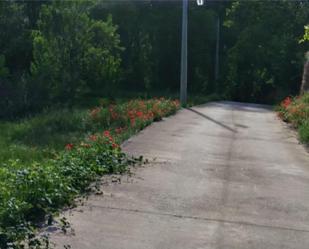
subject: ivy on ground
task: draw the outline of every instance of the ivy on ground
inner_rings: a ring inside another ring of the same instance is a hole
[[[89,111],[89,118],[94,125],[109,128],[93,134],[89,134],[81,141],[77,143],[67,143],[63,151],[55,153],[54,157],[39,162],[35,161],[25,164],[22,160],[14,159],[4,163],[0,168],[0,248],[7,249],[36,248],[49,248],[48,238],[38,239],[35,235],[37,226],[44,221],[50,222],[53,213],[65,206],[71,205],[79,194],[89,191],[91,183],[95,181],[105,174],[122,174],[130,164],[135,163],[140,159],[133,160],[121,151],[119,144],[124,139],[153,122],[176,112],[179,107],[178,101],[174,101],[162,99],[155,99],[146,101],[136,100],[123,104],[97,107]]]

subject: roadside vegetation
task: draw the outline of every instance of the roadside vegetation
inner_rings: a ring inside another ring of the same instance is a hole
[[[0,223],[0,249],[41,248],[34,235],[37,225],[44,220],[50,221],[53,213],[65,206],[71,205],[75,197],[82,193],[87,192],[91,183],[104,174],[124,172],[129,164],[136,162],[123,154],[119,145],[126,139],[151,123],[176,112],[180,104],[172,99],[178,98],[180,67],[182,1],[169,0],[161,1],[126,1],[88,0],[64,1],[56,0],[36,1],[4,0],[0,2]],[[202,104],[209,101],[223,99],[261,103],[273,103],[290,94],[298,95],[303,65],[303,55],[307,50],[309,1],[236,1],[209,1],[202,7],[197,7],[195,1],[190,1],[189,14],[188,88],[189,96],[188,105]],[[308,94],[297,98],[288,98],[280,105],[280,116],[299,130],[301,140],[308,144]],[[23,247],[22,242],[28,243],[28,247]]]
[[[182,5],[181,1],[170,0],[160,1],[117,1],[95,0],[62,1],[56,0],[32,1],[0,0],[0,99],[0,119],[11,119],[39,112],[45,109],[65,106],[70,107],[94,97],[111,97],[115,98],[124,93],[131,94],[135,97],[137,92],[145,93],[147,97],[159,92],[165,96],[178,92],[180,69],[180,41]],[[298,94],[303,65],[303,57],[307,49],[307,42],[299,43],[304,34],[304,26],[308,25],[309,7],[308,1],[267,1],[267,5],[262,1],[207,1],[203,7],[198,7],[195,1],[190,1],[188,69],[188,87],[189,95],[208,95],[217,94],[230,100],[265,103],[275,103],[286,96]],[[217,36],[220,32],[218,61],[219,69],[217,77],[215,68]]]
[[[309,93],[300,96],[294,97],[288,97],[283,100],[278,108],[278,115],[282,120],[291,124],[294,128],[298,130],[300,141],[305,144],[309,145]]]
[[[89,185],[104,174],[117,173],[123,173],[129,165],[140,160],[129,158],[122,152],[119,144],[130,136],[153,122],[175,113],[179,107],[179,102],[161,98],[146,100],[133,100],[123,103],[105,103],[89,110],[66,110],[49,112],[19,121],[1,123],[1,135],[0,164],[0,248],[22,248],[26,244],[32,248],[43,248],[49,243],[46,239],[44,246],[35,236],[35,227],[45,220],[51,222],[52,216],[58,209],[72,204],[76,196],[85,192],[89,191]]]

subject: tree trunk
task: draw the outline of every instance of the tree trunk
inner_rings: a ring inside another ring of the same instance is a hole
[[[309,52],[306,53],[306,58],[304,68],[302,81],[301,90],[301,94],[306,93],[304,92],[309,92]]]

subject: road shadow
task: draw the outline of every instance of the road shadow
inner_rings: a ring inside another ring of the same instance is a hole
[[[196,114],[216,124],[230,131],[230,132],[237,133],[237,130],[234,129],[214,119],[198,111],[191,108],[187,108],[185,109],[195,113]]]

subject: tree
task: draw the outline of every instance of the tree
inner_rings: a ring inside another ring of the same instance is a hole
[[[309,51],[307,51],[305,57],[305,61],[304,65],[302,81],[301,90],[300,92],[303,93],[309,91]],[[304,35],[300,42],[302,43],[308,41],[309,41],[309,25],[307,25],[304,27],[305,29]]]
[[[89,13],[89,9],[91,2],[79,1],[69,2],[55,1],[50,5],[44,5],[41,10],[38,22],[38,30],[33,31],[33,61],[31,67],[31,73],[35,80],[37,89],[40,89],[39,95],[41,98],[40,103],[44,100],[51,101],[69,102],[88,93],[104,89],[112,89],[117,81],[120,68],[120,54],[121,50],[119,37],[117,33],[117,27],[113,25],[111,17],[104,21],[97,21],[90,18]]]
[[[302,42],[309,41],[309,25],[305,25],[307,26],[304,26],[305,32],[304,31],[304,35],[303,38],[299,41]]]
[[[231,45],[228,51],[226,69],[226,93],[232,98],[238,100],[263,102],[272,101],[276,98],[281,98],[285,95],[296,93],[299,91],[299,83],[301,78],[302,58],[304,52],[304,48],[300,47],[298,42],[303,33],[302,28],[306,22],[309,14],[308,3],[299,1],[292,2],[288,1],[274,2],[269,1],[265,2],[244,2],[238,1],[233,3],[232,7],[227,10],[228,17],[225,21],[225,25],[229,28],[229,32],[233,34],[234,44]]]

